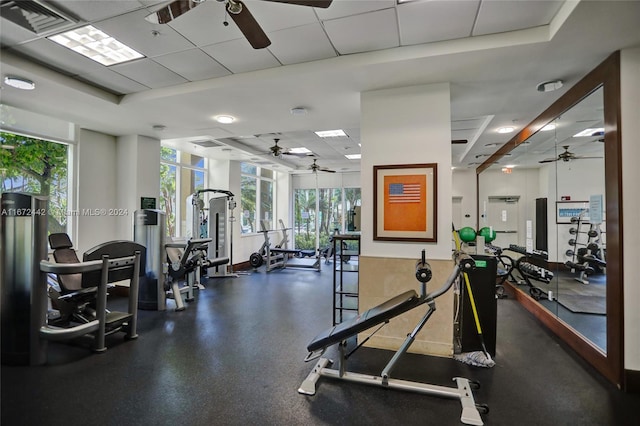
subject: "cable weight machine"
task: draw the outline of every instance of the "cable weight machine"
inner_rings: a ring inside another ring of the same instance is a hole
[[[238,277],[233,271],[233,222],[235,222],[234,211],[237,204],[231,191],[219,189],[201,189],[187,197],[187,221],[186,238],[208,238],[212,240],[208,243],[207,254],[207,259],[219,259],[228,257],[229,269],[226,263],[211,267],[206,270],[208,278],[223,277]],[[204,192],[209,192],[223,195],[210,198],[207,209],[201,196]],[[228,239],[228,252],[227,249],[227,237]]]

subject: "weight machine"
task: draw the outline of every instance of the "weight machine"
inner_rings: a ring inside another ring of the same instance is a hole
[[[198,239],[207,238],[211,240],[207,246],[207,258],[213,266],[208,268],[206,273],[209,278],[224,277],[238,277],[233,272],[233,263],[232,259],[233,247],[233,223],[235,222],[234,211],[236,204],[233,193],[227,190],[215,189],[201,189],[187,197],[187,224],[186,235],[187,239]],[[224,195],[220,197],[214,197],[209,200],[209,205],[207,209],[201,195],[206,192]],[[197,276],[198,283],[200,271],[198,269]],[[229,250],[227,251],[227,237]],[[227,261],[223,261],[226,257]]]
[[[317,254],[310,264],[308,260],[298,259],[291,261],[291,256],[303,257],[304,250],[296,249],[291,249],[287,248],[289,239],[287,232],[290,228],[286,228],[283,221],[280,218],[279,222],[281,227],[282,237],[279,243],[272,247],[268,232],[274,231],[268,229],[268,221],[265,220],[261,221],[261,231],[264,237],[264,241],[261,247],[258,251],[251,254],[250,259],[250,264],[253,268],[257,268],[266,263],[267,272],[280,268],[291,267],[305,269],[311,269],[320,272],[321,268],[320,256]]]

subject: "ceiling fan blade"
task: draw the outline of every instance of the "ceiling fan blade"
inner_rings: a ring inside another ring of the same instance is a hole
[[[285,3],[294,5],[309,6],[321,8],[328,8],[331,4],[333,0],[265,0],[267,1]]]
[[[227,3],[227,11],[238,27],[254,49],[260,49],[265,48],[271,44],[271,42],[244,3],[238,0],[233,0],[233,3]],[[235,13],[231,10],[239,4],[241,7],[239,12]]]
[[[335,171],[330,169],[322,168],[318,169],[323,172],[331,173],[335,173]]]
[[[458,139],[456,140],[451,140],[451,144],[464,144],[468,143],[468,140],[464,139]]]
[[[146,16],[145,20],[155,24],[165,24],[173,20],[197,6],[201,2],[197,2],[190,0],[176,0],[157,11]]]
[[[572,157],[572,159],[601,159],[605,157],[600,156],[574,156],[576,157]]]
[[[539,161],[539,163],[546,163],[555,162],[559,160],[557,159],[547,159]]]

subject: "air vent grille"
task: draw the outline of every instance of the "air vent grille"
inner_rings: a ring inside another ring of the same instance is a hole
[[[0,13],[2,17],[28,30],[37,34],[49,33],[76,24],[78,20],[53,8],[44,2],[33,0],[1,0],[0,5]]]
[[[207,148],[214,147],[224,146],[224,145],[215,141],[211,140],[203,140],[199,141],[193,141],[192,144]]]

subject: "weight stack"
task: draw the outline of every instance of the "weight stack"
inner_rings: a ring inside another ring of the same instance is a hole
[[[492,357],[495,356],[496,348],[497,304],[495,289],[497,274],[497,261],[494,256],[478,255],[471,255],[476,263],[476,268],[468,273],[469,280],[486,348]],[[459,331],[461,352],[465,353],[483,350],[480,338],[477,329],[471,304],[464,277],[461,277],[461,293],[462,305]]]

